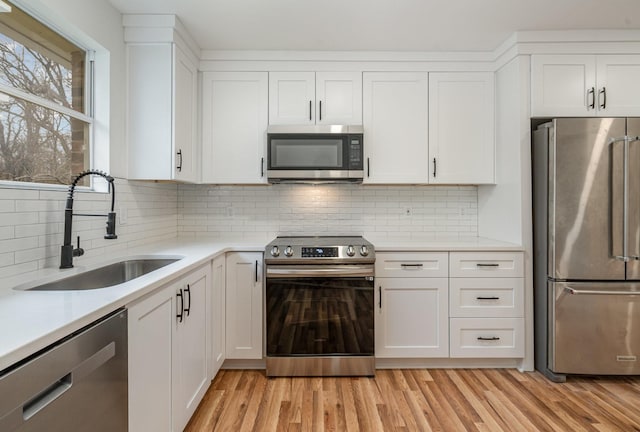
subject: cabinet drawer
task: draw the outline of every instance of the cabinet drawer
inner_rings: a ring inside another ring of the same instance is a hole
[[[521,252],[452,252],[450,255],[450,277],[523,277],[523,256]]]
[[[421,252],[417,253],[376,253],[375,273],[376,277],[448,277],[448,253],[444,252],[428,253]]]
[[[524,356],[524,318],[450,318],[450,357],[455,358],[465,357],[474,358],[518,358]]]
[[[450,317],[523,317],[523,278],[450,278]]]

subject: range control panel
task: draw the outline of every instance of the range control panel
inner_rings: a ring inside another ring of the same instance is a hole
[[[303,258],[318,257],[324,258],[331,257],[338,257],[338,247],[301,247],[301,255]]]

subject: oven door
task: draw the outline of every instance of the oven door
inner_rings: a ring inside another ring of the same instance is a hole
[[[266,292],[267,357],[339,356],[374,356],[374,294],[373,265],[342,265],[338,266],[320,265],[302,265],[298,266],[271,266],[267,267]]]

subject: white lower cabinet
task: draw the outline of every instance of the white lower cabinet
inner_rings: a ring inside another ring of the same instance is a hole
[[[524,297],[523,254],[519,252],[483,252],[381,252],[376,255],[376,313],[375,318],[376,358],[520,358],[524,356]]]
[[[450,355],[453,359],[457,357],[484,358],[519,358],[524,356],[524,285],[523,254],[519,252],[451,252],[449,258],[450,268]]]
[[[448,357],[449,350],[448,317],[448,253],[400,253],[378,253],[376,257],[376,299],[375,332],[376,341],[375,352],[377,358]]]
[[[453,359],[457,357],[476,358],[516,358],[524,356],[524,324],[522,318],[450,318],[450,355]]]
[[[129,307],[129,428],[130,432],[163,431],[182,431],[208,388],[209,380],[207,350],[209,336],[207,314],[210,288],[211,268],[209,263],[158,290]]]
[[[447,278],[377,278],[376,282],[378,287],[377,313],[375,319],[375,355],[380,358],[387,357],[407,358],[416,357],[448,357],[448,313]]]
[[[263,293],[262,272],[263,258],[262,253],[252,252],[231,252],[226,255],[226,321],[225,331],[226,359],[263,359]]]
[[[224,254],[214,259],[212,263],[212,284],[211,307],[211,361],[210,378],[213,379],[220,369],[225,359],[225,305],[226,275],[226,259]]]

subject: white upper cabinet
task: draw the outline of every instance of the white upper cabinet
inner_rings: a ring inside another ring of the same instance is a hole
[[[126,15],[123,20],[125,28],[126,56],[126,137],[128,153],[128,178],[146,180],[173,180],[196,183],[199,179],[198,162],[200,156],[197,141],[197,89],[198,81],[197,66],[198,58],[192,47],[174,32],[174,26],[180,26],[177,19],[167,21],[154,16]],[[159,28],[172,30],[161,34],[154,31]]]
[[[533,55],[531,61],[531,77],[532,117],[573,116],[640,116],[640,55]]]
[[[450,73],[429,73],[429,182],[435,184],[490,184],[495,182],[494,167],[495,163],[494,76],[493,72],[454,72]]]
[[[269,125],[356,124],[362,124],[362,77],[360,72],[269,72]]]
[[[365,172],[364,183],[376,184],[428,183],[428,123],[429,119],[428,106],[428,74],[424,72],[364,72],[363,77],[363,112],[365,163]]]
[[[258,184],[266,182],[265,170],[266,158],[266,131],[268,124],[268,72],[205,72],[202,78],[202,179],[203,183],[231,184]]]
[[[357,125],[362,124],[362,76],[360,72],[316,72],[316,124],[350,124]]]

